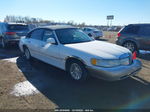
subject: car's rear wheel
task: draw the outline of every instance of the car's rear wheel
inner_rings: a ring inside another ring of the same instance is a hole
[[[27,60],[31,60],[32,57],[31,56],[29,49],[25,47],[24,49],[24,53],[25,57]]]
[[[136,51],[138,51],[136,44],[133,42],[130,41],[126,42],[122,45],[131,51],[132,53]]]
[[[87,72],[86,67],[85,69],[84,63],[83,65],[80,61],[76,60],[72,60],[68,63],[67,68],[67,70],[70,76],[76,81],[82,81],[86,80],[88,75]]]

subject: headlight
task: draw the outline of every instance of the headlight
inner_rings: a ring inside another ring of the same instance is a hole
[[[109,67],[107,68],[111,67],[115,67],[121,65],[129,65],[129,58],[121,59],[111,59],[113,60],[109,59],[93,59],[95,58],[91,59],[91,64],[95,66],[105,67]]]

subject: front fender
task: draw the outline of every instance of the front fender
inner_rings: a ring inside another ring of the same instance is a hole
[[[80,61],[85,65],[87,65],[85,60],[84,60],[78,56],[72,55],[71,56],[67,56],[65,59],[65,62],[69,59],[71,58],[76,59]]]

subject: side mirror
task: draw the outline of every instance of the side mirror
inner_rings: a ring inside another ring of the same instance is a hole
[[[47,43],[54,44],[56,43],[55,39],[53,38],[48,38],[47,41]]]

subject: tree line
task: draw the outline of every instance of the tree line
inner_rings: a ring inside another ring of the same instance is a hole
[[[87,25],[83,22],[84,23],[79,23],[79,24],[71,20],[72,21],[64,22],[56,22],[52,20],[44,20],[40,18],[35,18],[26,16],[24,17],[20,16],[8,15],[4,18],[4,22],[12,22],[19,23],[34,24],[42,23],[49,24],[64,24],[76,26],[81,27],[83,27]]]

